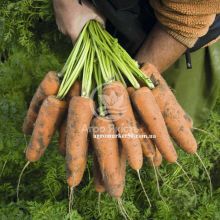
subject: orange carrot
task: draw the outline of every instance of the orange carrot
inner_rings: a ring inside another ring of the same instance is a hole
[[[172,163],[177,161],[177,155],[174,147],[170,139],[164,120],[159,108],[150,90],[146,87],[142,87],[133,93],[131,97],[134,105],[137,110],[143,121],[147,127],[150,133],[156,135],[156,137],[155,142],[158,148],[167,161]]]
[[[96,117],[98,118],[94,118],[92,122],[93,134],[92,139],[93,137],[93,146],[95,150],[97,157],[104,182],[108,192],[112,196],[116,198],[117,198],[121,197],[123,190],[123,183],[121,177],[120,163],[118,145],[118,141],[116,135],[114,126],[111,120],[109,120],[103,117]]]
[[[158,149],[156,147],[155,152],[155,157],[154,155],[153,160],[154,166],[159,167],[161,165],[162,161],[162,156]],[[152,163],[152,160],[150,160],[150,163]]]
[[[76,80],[72,86],[71,87],[67,95],[67,101],[69,102],[72,97],[76,96],[80,96],[81,90],[81,82],[77,80]]]
[[[175,118],[170,117],[170,115],[168,115],[164,117],[164,119],[165,121],[169,132],[175,141],[182,149],[188,153],[192,154],[196,153],[197,149],[197,143],[189,127],[184,125],[183,120]]]
[[[188,153],[195,153],[197,150],[197,144],[195,139],[190,129],[192,128],[192,122],[190,119],[185,113],[181,107],[178,103],[175,97],[172,93],[165,81],[157,71],[153,72],[153,77],[156,78],[158,84],[155,89],[151,90],[159,107],[162,113],[169,132],[178,145],[184,150]],[[147,73],[148,72],[150,67],[146,66],[147,69],[144,68],[143,71]]]
[[[141,145],[138,137],[137,136],[138,132],[134,115],[126,88],[121,83],[117,82],[112,82],[114,83],[109,84],[104,87],[103,92],[104,96],[103,96],[105,104],[110,115],[121,137],[122,144],[126,151],[128,159],[129,164],[133,169],[138,170],[142,167],[143,162],[143,158]]]
[[[88,131],[91,120],[93,116],[94,110],[94,103],[91,99],[79,96],[74,96],[76,97],[71,98],[69,105],[67,121],[67,125],[66,148],[66,155],[67,177],[67,182],[70,187],[75,187],[80,183],[84,173],[86,166],[87,161],[88,141],[87,142],[88,136]]]
[[[145,64],[142,69],[143,73],[147,75],[149,77],[154,81],[155,81],[157,85],[152,91],[153,94],[160,108],[163,115],[172,115],[173,118],[181,118],[183,123],[187,123],[186,124],[190,129],[193,127],[193,123],[191,118],[187,115],[183,109],[179,104],[171,90],[164,79],[158,71],[153,65],[149,64]]]
[[[96,156],[94,152],[93,161],[93,168],[94,180],[95,188],[96,192],[100,193],[105,192],[106,189],[105,188],[104,180],[103,180],[99,164]]]
[[[39,110],[44,99],[48,96],[52,95],[56,95],[58,91],[59,87],[59,79],[56,73],[52,71],[51,71],[47,73],[43,80],[40,84],[32,99],[24,121],[22,129],[23,133],[29,135],[32,133],[34,126],[35,121],[36,121]]]
[[[66,129],[67,123],[66,118],[61,124],[61,125],[59,129],[59,146],[58,144],[59,150],[62,156],[65,156],[66,154]]]
[[[153,140],[150,139],[149,136],[150,136],[149,132],[147,131],[146,127],[143,123],[139,123],[138,121],[138,127],[139,131],[140,139],[141,144],[143,153],[146,158],[147,158],[151,165],[152,163],[153,162],[156,167],[160,166],[162,162],[162,156],[155,145],[153,141]],[[148,137],[146,138],[141,137],[142,136]]]
[[[129,87],[128,86],[127,91],[129,95],[130,98],[131,96],[135,91],[134,87]]]
[[[28,161],[33,162],[37,161],[43,154],[49,144],[52,137],[56,129],[59,125],[65,112],[66,107],[66,103],[67,102],[58,100],[55,96],[49,96],[44,100],[39,112],[33,132],[32,137],[26,151],[26,157]]]
[[[119,146],[120,158],[120,162],[121,178],[122,186],[124,189],[125,184],[126,168],[127,154],[125,148],[123,148],[121,143],[119,140]]]
[[[61,154],[61,155],[65,156],[66,154],[66,129],[67,123],[66,119],[64,119],[59,129],[59,150]],[[72,97],[77,96],[81,95],[80,94],[81,89],[81,85],[80,81],[75,81],[75,82],[70,89],[67,95],[67,103],[69,106],[69,103]]]
[[[146,158],[151,162],[155,159],[158,165],[159,163],[159,159],[160,159],[158,155],[158,151],[155,146],[152,140],[150,139],[149,138],[149,132],[146,127],[143,123],[140,117],[134,112],[135,117],[138,129],[138,134],[139,132],[140,137],[139,137],[142,148],[143,153]],[[135,91],[135,90],[133,87],[128,87],[127,89],[129,96],[130,98]],[[143,137],[141,136],[145,136],[145,138]],[[157,161],[158,158],[158,163]],[[157,151],[157,155],[156,153]]]
[[[143,153],[145,157],[149,158],[153,158],[155,155],[155,148],[154,144],[149,137],[149,133],[146,128],[146,126],[142,123],[138,123],[138,129],[140,137],[139,137],[141,144]]]

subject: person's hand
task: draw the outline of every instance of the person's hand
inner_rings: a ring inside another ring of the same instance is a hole
[[[104,24],[104,19],[89,2],[83,0],[81,5],[78,0],[53,0],[54,9],[56,18],[56,22],[59,30],[64,34],[69,36],[72,40],[74,42],[77,38],[81,31],[84,25],[90,20],[96,20],[103,24]]]

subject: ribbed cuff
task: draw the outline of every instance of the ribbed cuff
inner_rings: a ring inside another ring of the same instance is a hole
[[[167,33],[169,34],[175,39],[184,45],[189,48],[192,48],[195,44],[198,39],[199,38],[188,38],[178,34],[174,31],[166,28],[164,28]]]

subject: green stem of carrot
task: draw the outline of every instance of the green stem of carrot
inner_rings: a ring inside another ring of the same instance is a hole
[[[82,51],[81,55],[78,61],[78,62],[74,68],[70,73],[69,77],[68,77],[65,79],[66,74],[64,77],[64,80],[62,82],[59,90],[58,93],[57,97],[60,99],[64,98],[67,93],[79,75],[87,58],[90,47],[91,42],[88,40],[86,41],[85,41],[83,50]],[[86,36],[86,31],[85,34]]]
[[[120,56],[124,62],[128,65],[131,74],[133,73],[137,78],[143,82],[150,88],[154,88],[154,85],[150,79],[146,76],[143,73],[139,68],[139,66],[137,62],[131,58],[129,54],[122,48],[114,38],[97,23],[94,25],[97,29],[100,37],[101,34],[102,36],[102,41],[107,41],[109,45],[113,45],[115,46],[111,47],[112,51],[116,54],[120,54]]]
[[[112,68],[112,71],[115,76],[116,80],[121,82],[125,87],[127,87],[126,83],[120,71],[116,65],[112,62],[110,64]]]
[[[83,39],[86,31],[89,24],[88,22],[83,29],[80,35],[79,36],[78,40],[77,40],[75,45],[72,50],[64,66],[60,72],[59,75],[59,77],[63,77],[67,69],[71,67],[72,65],[73,67],[73,65],[77,59],[80,49],[82,46]]]
[[[104,117],[105,116],[105,112],[104,107],[102,101],[102,86],[103,86],[102,82],[103,84],[102,79],[101,70],[97,64],[95,64],[94,67],[94,74],[97,87],[98,97],[98,105],[99,105],[98,109],[99,115]]]
[[[89,97],[91,91],[92,85],[92,74],[94,67],[94,59],[97,58],[98,62],[98,74],[102,75],[101,80],[107,83],[111,82],[115,80],[120,81],[126,86],[126,84],[123,77],[126,77],[135,89],[141,88],[137,80],[144,82],[149,88],[153,88],[154,86],[150,79],[142,73],[136,61],[132,59],[129,55],[120,45],[117,40],[111,36],[108,32],[104,30],[98,22],[94,21],[91,21],[86,24],[77,41],[74,47],[63,68],[59,74],[59,77],[63,77],[62,82],[57,96],[59,99],[63,99],[69,90],[72,85],[79,76],[83,71],[82,96]],[[99,84],[103,82],[98,81]]]
[[[94,55],[95,53],[93,48],[91,47],[90,47],[88,52],[87,59],[85,61],[83,72],[82,87],[82,91],[81,96],[85,97],[89,97],[90,95],[91,90],[92,86],[92,77],[94,62]],[[87,39],[87,41],[90,41],[90,39]]]
[[[90,31],[94,45],[99,45],[95,47],[101,50],[105,53],[105,55],[110,59],[117,65],[119,70],[127,77],[130,82],[136,89],[140,88],[140,86],[130,70],[122,59],[118,55],[118,54],[114,52],[114,48],[110,48],[102,36],[104,30],[98,32],[98,35],[97,33],[93,26],[91,25],[88,30]],[[109,80],[107,77],[106,82]],[[98,23],[95,24],[99,25]]]
[[[93,40],[93,44],[96,52],[96,55],[98,59],[99,64],[102,74],[103,77],[105,82],[111,81],[110,80],[108,77],[107,70],[105,68],[105,64],[104,66],[103,61],[101,55],[101,54],[95,42]]]

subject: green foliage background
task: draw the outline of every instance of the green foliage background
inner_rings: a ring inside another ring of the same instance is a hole
[[[82,184],[74,192],[74,208],[68,217],[67,212],[67,185],[65,181],[65,171],[64,160],[57,151],[57,140],[55,136],[44,157],[38,162],[31,165],[24,174],[20,188],[20,201],[16,201],[16,186],[19,174],[25,163],[24,150],[26,145],[24,137],[20,129],[29,103],[34,91],[45,73],[49,70],[60,70],[72,46],[70,41],[58,32],[54,20],[51,1],[45,0],[0,0],[0,54],[1,58],[0,67],[0,220],[15,219],[53,220],[70,218],[75,220],[88,219],[95,219],[112,220],[122,219],[116,202],[106,194],[102,194],[100,206],[101,216],[98,211],[98,194],[94,191],[90,159]],[[160,179],[161,192],[164,198],[164,203],[158,195],[153,169],[146,162],[141,172],[142,180],[152,202],[153,206],[150,210],[140,186],[136,173],[128,168],[126,179],[126,187],[123,196],[123,203],[130,217],[134,219],[154,219],[158,220],[187,219],[220,219],[220,141],[220,100],[217,104],[208,121],[201,127],[213,136],[197,131],[196,136],[200,147],[198,152],[211,174],[214,189],[213,198],[210,197],[209,184],[207,177],[198,159],[179,150],[179,161],[192,179],[197,193],[196,198],[191,186],[181,170],[175,165],[170,165],[164,162],[159,170],[164,180]]]

